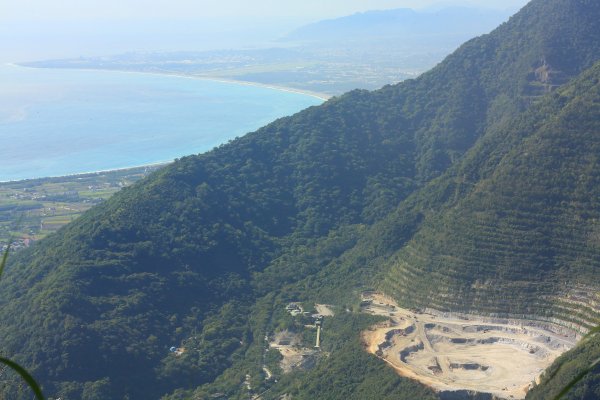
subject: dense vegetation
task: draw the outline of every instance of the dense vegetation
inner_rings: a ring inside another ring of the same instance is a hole
[[[583,341],[578,347],[558,358],[555,362],[542,376],[542,380],[540,385],[532,389],[527,395],[527,400],[542,400],[554,398],[578,376],[590,368],[596,361],[596,366],[591,371],[584,375],[582,379],[564,395],[563,399],[568,400],[592,400],[600,398],[600,364],[598,361],[600,358],[600,335],[596,335],[588,340]]]
[[[476,147],[465,156],[463,161],[424,191],[427,197],[430,191],[451,191],[443,204],[443,212],[432,214],[413,238],[392,260],[383,287],[407,304],[443,309],[519,315],[531,318],[554,318],[589,328],[600,320],[600,310],[595,309],[598,299],[596,289],[600,283],[600,248],[599,233],[600,206],[599,141],[600,63],[571,85],[557,91],[531,108],[528,113],[488,133]]]
[[[417,79],[373,92],[355,91],[276,122],[203,155],[186,157],[123,191],[47,239],[14,257],[0,291],[0,349],[32,370],[48,394],[65,399],[148,398],[248,398],[246,374],[255,393],[267,392],[266,396],[293,393],[294,398],[313,398],[317,392],[332,398],[426,398],[435,396],[423,387],[395,376],[384,364],[362,352],[357,336],[360,329],[373,321],[353,313],[360,289],[377,286],[395,295],[404,305],[558,318],[584,326],[597,318],[590,290],[600,287],[598,270],[600,259],[598,187],[600,66],[592,67],[600,52],[600,3],[584,0],[535,0],[495,32],[468,42],[436,68]],[[329,302],[339,307],[323,346],[330,356],[322,358],[314,371],[281,377],[276,356],[266,355],[264,337],[276,331],[299,328],[283,309],[288,301]],[[262,365],[269,365],[280,379],[278,383],[262,378]],[[3,391],[9,398],[19,398],[20,388],[8,384]],[[171,346],[186,348],[179,357],[169,352]],[[585,73],[562,89],[555,89],[588,68]]]

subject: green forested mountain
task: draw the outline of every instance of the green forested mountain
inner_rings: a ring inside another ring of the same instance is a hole
[[[596,324],[600,317],[597,307],[600,278],[600,224],[600,141],[600,113],[599,79],[600,65],[596,65],[573,84],[546,97],[521,116],[488,131],[478,144],[442,178],[435,181],[421,195],[426,197],[430,191],[444,192],[445,198],[438,206],[443,211],[431,213],[417,234],[391,260],[382,287],[407,304],[443,309],[518,315],[537,318],[554,318],[588,328]]]
[[[599,120],[600,38],[600,3],[594,0],[535,0],[491,34],[471,40],[435,68],[419,78],[373,92],[355,91],[274,123],[205,154],[185,158],[120,193],[41,243],[15,256],[0,287],[0,351],[29,367],[50,396],[66,399],[237,398],[249,398],[248,385],[268,399],[291,393],[294,398],[314,398],[314,393],[327,393],[327,398],[435,398],[434,392],[398,377],[381,362],[362,352],[357,333],[376,320],[352,312],[360,288],[381,288],[407,306],[554,318],[586,328],[598,317],[594,292],[600,288]],[[280,376],[279,382],[260,380],[262,365],[277,364],[263,353],[265,333],[293,326],[282,307],[291,301],[329,301],[345,311],[331,320],[331,332],[322,347],[332,355],[321,360],[312,372]],[[27,397],[26,390],[9,383],[3,390],[8,398]],[[171,346],[189,348],[180,358],[168,353]],[[244,382],[247,374],[257,381]]]

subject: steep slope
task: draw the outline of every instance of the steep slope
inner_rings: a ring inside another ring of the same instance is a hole
[[[597,168],[582,169],[581,164],[599,155],[600,111],[600,62],[571,83],[542,99],[527,111],[486,134],[461,162],[404,201],[395,211],[363,233],[355,245],[320,271],[310,282],[300,282],[310,292],[309,297],[328,302],[349,301],[371,285],[400,300],[402,306],[469,312],[487,315],[510,315],[540,320],[549,320],[583,330],[598,322],[599,256],[595,231],[598,219]],[[564,387],[576,374],[599,358],[598,336],[559,358],[542,378],[542,382],[529,396],[534,399],[549,399]],[[568,399],[596,399],[598,390],[598,367],[568,395]],[[313,376],[291,385],[284,383],[277,393],[295,393],[301,397],[311,392]],[[522,218],[521,208],[535,214],[535,218]],[[414,231],[419,219],[423,221],[410,241],[406,232]],[[336,292],[337,286],[350,294],[346,298]],[[523,152],[533,158],[523,166]],[[378,271],[382,274],[374,279],[368,277]]]
[[[585,372],[591,368],[591,371],[584,376],[576,385],[566,393],[563,399],[568,400],[592,400],[600,398],[600,356],[600,336],[596,335],[588,340],[583,341],[579,346],[559,358],[543,375],[540,384],[531,390],[527,395],[527,399],[532,400],[542,400],[554,398],[580,374]],[[596,361],[596,367],[593,366]]]
[[[327,302],[349,302],[371,284],[401,300],[403,306],[517,316],[535,319],[549,319],[562,324],[585,329],[598,321],[598,250],[595,232],[598,210],[597,167],[581,168],[581,164],[597,156],[600,113],[600,62],[573,82],[542,99],[525,112],[491,130],[448,172],[416,192],[385,218],[363,233],[355,245],[312,277],[298,284],[307,297]],[[529,396],[535,399],[549,399],[568,383],[571,378],[600,357],[597,337],[560,358],[544,376],[541,383]],[[276,399],[278,394],[292,393],[299,398],[309,397],[317,388],[327,391],[325,382],[337,380],[337,369],[336,362],[325,361],[317,374],[299,377],[292,383],[284,381],[274,389],[276,396],[266,395],[266,399]],[[570,399],[596,399],[598,391],[598,367],[566,397]],[[521,208],[536,213],[536,218],[512,218]],[[563,263],[553,277],[554,265],[533,264],[531,259],[542,264],[554,259]],[[406,239],[419,223],[419,219],[424,220],[413,239],[406,244]],[[408,258],[415,263],[414,272],[401,264]],[[521,161],[524,152],[533,158],[524,168]],[[368,275],[384,270],[381,276],[373,280]],[[493,285],[478,284],[487,277]],[[462,260],[478,257],[471,265]],[[502,193],[510,190],[510,202]],[[354,364],[349,360],[346,365],[351,371]],[[531,224],[533,228],[522,229],[524,224]],[[582,211],[591,218],[575,214]],[[508,236],[512,240],[507,244],[503,238]]]
[[[386,144],[381,138],[394,135],[384,130],[373,115],[382,104],[359,101],[367,94],[357,93],[277,122],[264,129],[205,155],[183,159],[140,185],[124,190],[104,205],[89,212],[71,226],[15,259],[2,290],[2,347],[34,370],[50,392],[76,399],[93,382],[103,382],[118,398],[127,393],[135,399],[213,380],[231,361],[229,356],[248,340],[244,317],[246,305],[252,303],[251,273],[262,269],[289,244],[320,237],[336,226],[372,217],[361,215],[367,204],[377,200],[377,192],[365,188],[394,178],[396,186],[386,185],[385,193],[400,198],[414,188],[413,146],[402,146],[408,139],[400,138],[397,144]],[[193,361],[194,367],[176,369],[167,348],[193,336],[195,331],[202,335],[202,358]],[[378,208],[390,207],[385,198],[377,203]],[[405,153],[404,157],[379,156]],[[226,329],[220,324],[233,320]],[[150,379],[155,385],[141,385]],[[207,321],[207,315],[218,315]]]
[[[0,348],[32,369],[50,395],[71,398],[157,398],[178,388],[192,388],[212,381],[239,366],[262,338],[252,315],[268,314],[260,301],[279,292],[284,284],[295,285],[297,292],[322,283],[332,288],[364,284],[364,261],[374,262],[381,248],[390,255],[404,244],[427,216],[425,231],[435,218],[419,203],[443,208],[447,198],[433,196],[420,203],[413,198],[396,210],[403,200],[451,168],[459,168],[465,153],[483,136],[502,141],[502,136],[490,135],[541,95],[592,65],[600,52],[600,33],[596,27],[600,5],[588,0],[536,0],[491,34],[470,41],[432,71],[417,79],[371,93],[356,91],[270,125],[204,155],[187,157],[118,195],[47,240],[15,258],[0,289]],[[505,159],[502,145],[497,156],[476,165],[482,179],[497,168],[492,161]],[[194,350],[177,357],[167,351],[172,345]],[[403,210],[412,203],[417,215],[407,216]],[[7,395],[16,398],[20,389],[8,386]],[[383,259],[382,266],[391,266],[390,275],[399,268]],[[394,293],[402,297],[402,286],[393,286]],[[596,176],[592,173],[583,175],[593,183]],[[537,135],[544,138],[544,131],[532,130]],[[465,285],[457,278],[455,288]],[[457,195],[471,193],[462,188]]]
[[[474,149],[465,156],[464,161],[431,187],[443,187],[448,193],[439,213],[432,214],[409,243],[395,257],[381,287],[410,306],[554,319],[585,329],[596,324],[600,317],[598,290],[600,286],[600,244],[598,240],[600,213],[600,168],[598,157],[600,150],[600,63],[573,84],[559,90],[513,122],[489,132]]]

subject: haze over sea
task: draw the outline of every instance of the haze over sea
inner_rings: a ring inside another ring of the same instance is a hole
[[[24,68],[12,65],[1,65],[0,73],[0,181],[56,176],[137,166],[171,160],[186,155],[203,152],[260,127],[280,117],[292,114],[309,106],[322,103],[321,99],[307,95],[262,87],[154,74],[118,72]]]

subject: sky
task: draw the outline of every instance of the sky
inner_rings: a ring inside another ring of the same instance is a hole
[[[53,58],[106,55],[130,51],[162,51],[257,47],[269,40],[275,39],[302,25],[322,19],[337,17],[374,9],[413,8],[440,8],[444,6],[469,6],[504,9],[517,9],[526,4],[528,0],[53,0],[0,0],[0,62],[16,62]]]
[[[233,17],[261,17],[288,16],[321,18],[344,15],[356,12],[377,9],[406,8],[423,8],[442,4],[453,5],[468,5],[481,7],[504,8],[518,7],[526,3],[526,0],[61,0],[57,1],[39,0],[0,0],[0,20],[26,19],[31,20],[64,19],[147,18]]]

